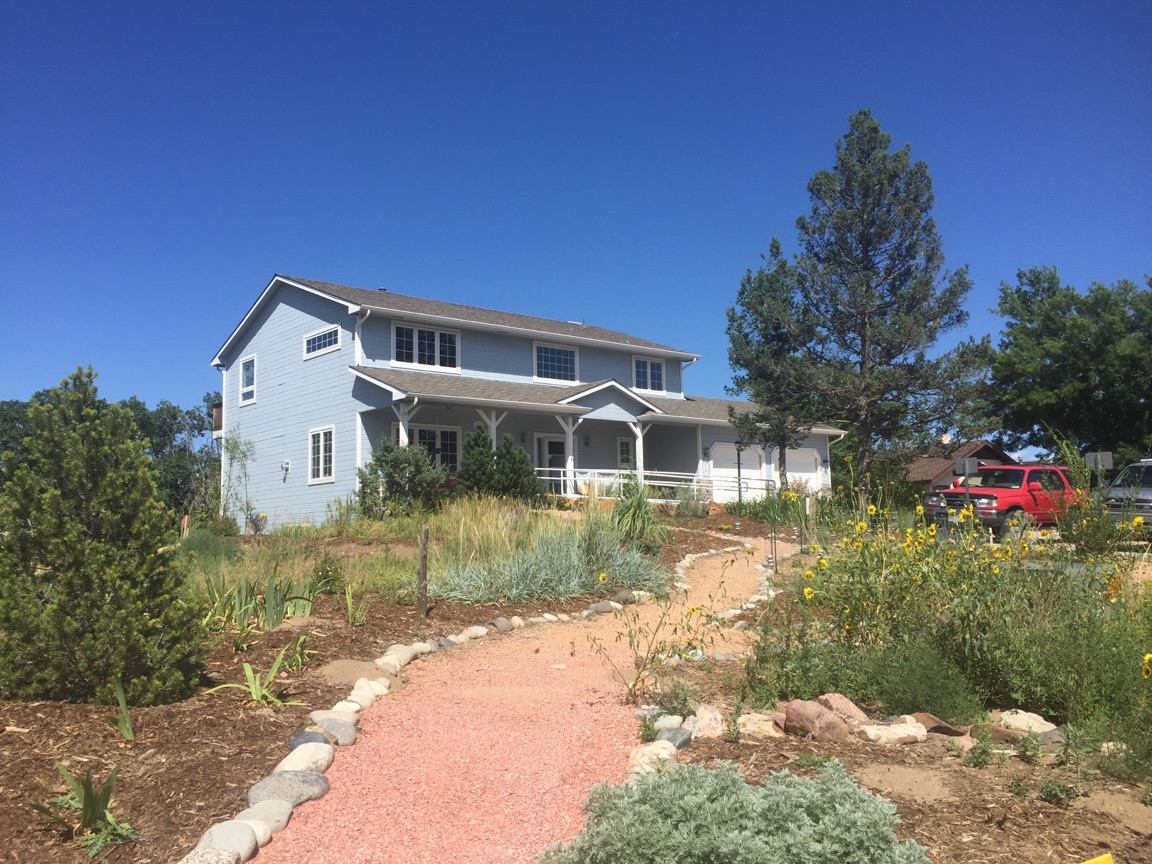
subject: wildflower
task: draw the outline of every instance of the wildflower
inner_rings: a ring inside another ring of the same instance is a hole
[[[929,526],[927,534],[931,537],[935,537],[937,532],[935,522]]]
[[[806,586],[803,591],[804,597],[808,600],[812,600],[815,595],[815,593],[811,586]]]
[[[698,610],[696,606],[691,606],[688,610],[689,614],[692,615],[696,614]]]
[[[804,578],[809,580],[813,578],[815,574],[812,569],[806,569],[803,574]]]
[[[1144,655],[1142,667],[1142,674],[1144,679],[1152,678],[1152,653]]]
[[[816,554],[819,550],[818,544],[811,544],[809,547],[809,552],[812,554]]]
[[[997,565],[993,565],[992,569],[992,573],[995,574],[999,574],[1000,570],[999,566]]]
[[[1132,520],[1132,525],[1133,529],[1138,529],[1142,527],[1144,523],[1144,518],[1141,516],[1135,516]]]
[[[601,572],[598,577],[601,583],[605,583],[606,581],[606,574],[605,572]]]
[[[868,526],[866,522],[861,521],[856,523],[855,530],[857,534],[861,534],[866,531]]]
[[[924,513],[924,509],[923,505],[916,505],[915,511],[917,516],[922,516]]]
[[[820,558],[818,563],[819,569],[823,570],[828,568],[829,564],[828,559],[824,558]]]
[[[870,516],[876,514],[877,510],[876,506],[873,504],[869,504],[867,508],[867,512]]]
[[[847,455],[843,458],[846,463],[850,463],[853,461],[853,457],[851,455]]]

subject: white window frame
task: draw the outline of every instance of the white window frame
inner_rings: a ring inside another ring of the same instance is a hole
[[[459,374],[462,366],[461,360],[462,352],[460,331],[426,324],[421,324],[400,320],[393,320],[392,327],[391,366],[398,368]],[[419,330],[431,331],[436,334],[436,364],[419,363]],[[413,361],[396,360],[397,346],[397,330],[401,327],[413,329]],[[448,333],[455,337],[456,366],[444,366],[439,364],[441,349],[441,336]]]
[[[437,434],[437,444],[440,444],[439,436],[441,432],[447,431],[456,432],[457,452],[457,462],[456,469],[459,470],[462,459],[462,448],[463,440],[461,427],[449,425],[416,423],[409,424],[409,446],[419,446],[419,430],[434,430]],[[392,425],[392,441],[398,445],[400,424],[394,421]],[[435,463],[441,467],[449,467],[440,463],[440,456],[436,454]]]
[[[238,366],[238,404],[241,406],[249,405],[255,403],[257,394],[258,374],[257,354],[251,354],[240,359]],[[252,385],[249,389],[244,386],[244,366],[251,360],[253,370],[252,377]],[[249,391],[252,394],[250,398],[245,399],[244,394]]]
[[[304,360],[309,360],[326,354],[335,352],[340,350],[342,343],[342,328],[338,325],[330,325],[311,332],[306,334],[302,338],[302,355]],[[308,350],[308,340],[326,334],[333,331],[336,333],[336,342],[332,345],[310,352]]]
[[[658,394],[663,394],[667,392],[666,364],[663,359],[640,355],[633,355],[632,361],[633,381],[633,388],[639,392],[646,392]],[[650,386],[644,387],[640,387],[637,381],[636,372],[636,365],[638,361],[642,361],[648,364],[648,380],[651,385],[652,376],[651,369],[653,364],[659,364],[661,371],[661,379],[664,386],[659,389],[654,388]]]
[[[616,438],[616,460],[618,468],[626,468],[634,470],[635,466],[634,439],[630,437],[621,436]],[[627,445],[628,455],[626,464],[621,458],[622,445]]]
[[[326,426],[313,428],[308,431],[306,464],[308,485],[315,485],[335,483],[335,459],[336,455],[334,425]],[[328,466],[329,472],[326,476],[323,472],[324,468],[323,439],[324,433],[329,433],[331,437],[331,452]],[[320,436],[319,469],[319,476],[313,478],[313,440],[314,436]]]
[[[548,383],[576,384],[580,382],[580,361],[579,348],[575,346],[539,341],[533,341],[532,358],[532,364],[533,380],[537,382]],[[544,377],[539,375],[539,365],[538,352],[541,347],[573,352],[574,379]]]

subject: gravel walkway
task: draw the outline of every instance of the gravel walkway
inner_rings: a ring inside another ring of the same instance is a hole
[[[425,657],[407,667],[408,685],[364,712],[356,746],[339,751],[327,774],[332,789],[324,798],[299,806],[287,827],[256,857],[257,864],[399,864],[497,862],[532,862],[546,847],[574,836],[582,828],[581,805],[593,784],[623,781],[629,752],[637,743],[638,724],[609,665],[590,648],[589,636],[601,639],[620,668],[632,666],[625,642],[615,642],[621,623],[613,614],[586,620],[538,625],[501,636],[495,635]],[[763,547],[759,542],[751,555],[730,553],[698,559],[687,573],[691,586],[684,604],[719,611],[738,604],[758,591]],[[726,651],[740,646],[729,640]]]

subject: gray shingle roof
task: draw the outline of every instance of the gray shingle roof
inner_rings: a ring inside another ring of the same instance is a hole
[[[519,329],[565,337],[592,340],[675,354],[690,359],[699,356],[675,348],[600,327],[493,310],[448,302],[395,294],[389,291],[365,289],[277,274],[278,278],[326,293],[345,301],[377,309],[417,315],[439,316],[464,322]]]
[[[408,371],[374,367],[354,366],[352,371],[374,381],[396,388],[408,395],[467,400],[479,402],[502,402],[546,406],[558,412],[571,411],[575,409],[557,404],[561,400],[596,385],[558,386],[542,384],[497,381],[466,376]]]

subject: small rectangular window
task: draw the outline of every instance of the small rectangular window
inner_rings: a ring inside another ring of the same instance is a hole
[[[418,332],[418,351],[417,362],[421,365],[436,365],[436,335],[435,331],[421,329]]]
[[[456,334],[452,333],[440,333],[439,360],[439,365],[443,367],[456,368],[457,364],[457,359]]]
[[[618,445],[618,467],[625,468],[633,468],[632,447],[633,443],[632,439],[622,437],[617,439]]]
[[[305,358],[333,351],[339,349],[339,327],[333,327],[307,335],[304,338],[304,354]]]
[[[309,483],[321,483],[334,481],[334,428],[330,427],[324,429],[312,430],[309,434]]]
[[[663,370],[663,361],[646,358],[634,358],[634,387],[638,390],[664,392]]]
[[[536,377],[543,379],[573,381],[577,381],[576,366],[576,350],[549,345],[537,344],[536,349]]]
[[[239,403],[244,404],[254,402],[256,395],[256,358],[254,354],[253,356],[241,360],[240,374]]]

